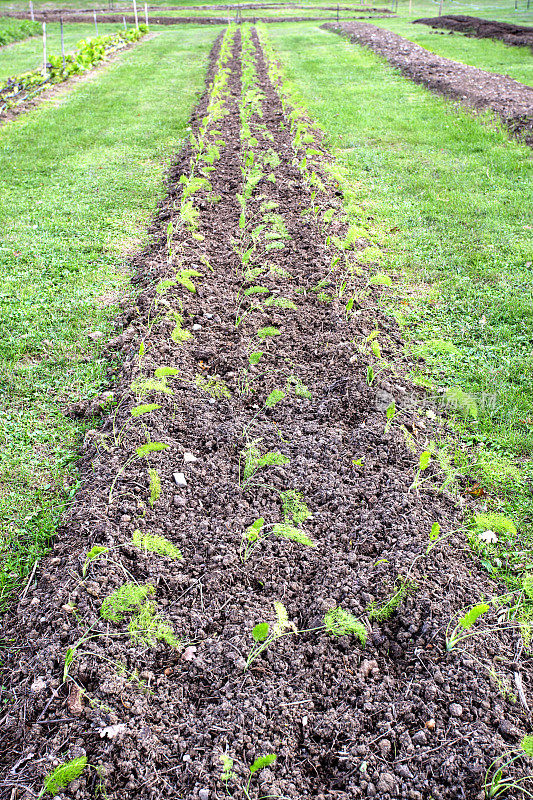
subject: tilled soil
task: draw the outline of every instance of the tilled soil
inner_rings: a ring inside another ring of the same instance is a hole
[[[310,185],[297,152],[290,111],[271,82],[259,40],[251,33],[259,86],[246,92],[247,103],[259,102],[248,130],[241,123],[241,33],[237,30],[227,68],[229,90],[224,117],[209,123],[208,104],[221,40],[215,44],[204,98],[190,120],[195,142],[209,124],[219,154],[209,174],[211,185],[193,195],[200,215],[196,231],[180,224],[183,179],[190,175],[194,143],[185,146],[171,172],[168,195],[152,224],[153,244],[134,259],[137,302],[126,308],[108,352],[123,353],[113,388],[117,403],[98,430],[88,432],[80,464],[82,485],[50,555],[39,564],[35,579],[3,625],[1,639],[10,643],[2,677],[1,798],[33,798],[54,764],[86,755],[91,767],[62,793],[65,797],[90,798],[103,780],[107,798],[224,798],[220,756],[224,753],[234,760],[228,795],[243,799],[251,762],[262,754],[277,753],[277,762],[253,776],[248,795],[327,800],[365,797],[449,800],[483,797],[484,774],[494,758],[516,745],[528,726],[520,706],[490,682],[489,669],[496,669],[500,688],[527,674],[516,629],[476,636],[447,655],[443,635],[452,615],[497,591],[457,532],[460,511],[444,490],[438,470],[430,464],[420,488],[412,486],[420,453],[435,433],[415,410],[416,392],[390,365],[402,345],[395,324],[377,309],[377,294],[356,258],[369,243],[363,236],[334,251],[332,241],[348,241],[340,195],[328,173],[328,158],[318,139],[305,145],[313,170]],[[100,611],[105,598],[127,581],[154,585],[157,612],[185,643],[179,650],[162,641],[146,644],[130,638],[124,621],[104,621]],[[298,491],[313,515],[302,523],[315,548],[270,535],[243,561],[240,539],[248,526],[261,516],[267,525],[283,521],[280,491]],[[299,632],[277,639],[246,669],[254,624],[274,620],[274,602],[281,602]],[[368,627],[366,648],[353,636],[334,637],[320,629],[325,612],[339,604]],[[246,485],[242,449],[252,440],[261,453],[279,452],[287,462],[264,468]],[[165,537],[181,550],[183,560],[173,561],[132,544],[135,531]],[[243,172],[253,163],[270,165],[248,198],[242,223]],[[401,604],[378,622],[371,608],[392,598],[401,589]],[[147,466],[160,475],[162,495],[150,505]],[[132,453],[147,441],[164,443],[168,448],[131,461]],[[195,269],[193,291],[172,279],[180,266]],[[429,531],[436,521],[449,537],[427,553]],[[141,402],[159,406],[135,419],[130,411]],[[110,549],[88,564],[85,556],[95,544]],[[387,426],[386,410],[395,399],[397,417]],[[265,402],[275,388],[286,395],[274,405]],[[179,372],[161,380],[154,371],[166,367]],[[343,286],[355,299],[348,314]],[[258,332],[269,326],[279,334],[261,338]],[[155,380],[141,398],[140,381]],[[250,353],[263,351],[258,364],[250,364]],[[204,391],[209,379],[220,391]],[[334,212],[325,230],[326,210]]]
[[[414,23],[428,25],[434,28],[439,28],[462,33],[479,38],[488,38],[501,40],[506,44],[514,46],[529,46],[533,48],[533,27],[489,20],[465,15],[444,15],[439,17],[414,19]]]
[[[210,25],[224,25],[228,23],[228,15],[220,17],[182,16],[178,17],[149,14],[149,25],[168,25],[196,23]],[[322,21],[335,18],[321,15],[322,16],[282,16],[278,17],[268,16],[263,17],[259,15],[253,18],[253,22],[271,23],[290,22]],[[125,18],[127,24],[135,25],[135,18],[132,14],[110,13],[98,14],[98,23],[122,23]],[[52,11],[34,11],[34,17],[35,21],[52,22],[58,22],[64,13]],[[76,13],[70,13],[68,17],[68,23],[83,23],[92,22],[93,18],[92,14]],[[4,15],[20,19],[30,19],[30,14],[26,12],[11,12]],[[140,23],[144,22],[144,12],[139,14],[138,19]],[[231,17],[235,16],[235,9],[232,9]],[[375,18],[376,14],[371,14],[371,18]],[[373,11],[373,9],[365,9],[365,11]]]
[[[347,36],[354,42],[366,46],[384,57],[410,79],[426,86],[433,91],[459,101],[478,110],[490,110],[496,112],[513,133],[520,134],[530,145],[533,141],[533,89],[506,76],[488,72],[434,54],[396,34],[366,23],[343,21],[339,23],[327,23],[322,27]]]

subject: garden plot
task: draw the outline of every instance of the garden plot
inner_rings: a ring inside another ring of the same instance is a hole
[[[459,514],[446,490],[445,460],[430,441],[440,420],[415,414],[417,394],[401,376],[398,332],[374,301],[386,276],[369,279],[363,263],[372,263],[372,247],[362,209],[360,225],[347,225],[336,168],[304,114],[290,104],[272,48],[251,27],[229,28],[215,46],[205,95],[191,121],[191,137],[171,173],[168,196],[153,224],[153,245],[135,258],[138,299],[124,314],[122,331],[108,346],[124,355],[114,389],[114,404],[101,429],[89,431],[81,464],[83,483],[50,558],[41,563],[2,636],[16,643],[6,663],[2,749],[7,770],[1,786],[5,797],[32,788],[84,799],[104,790],[108,798],[322,797],[447,798],[483,796],[484,786],[525,785],[527,680],[518,625],[492,582],[479,570],[459,528]],[[479,515],[469,534],[475,538],[511,522]]]
[[[516,46],[528,46],[533,47],[533,27],[461,15],[443,15],[438,17],[416,19],[414,23],[424,24],[433,27],[463,33],[480,38],[498,39],[509,45]]]
[[[532,139],[533,121],[533,89],[506,76],[495,74],[436,55],[398,35],[367,23],[353,22],[325,23],[324,28],[346,36],[354,42],[368,47],[385,58],[411,80],[425,85],[432,90],[462,102],[478,110],[495,112],[511,130],[524,136],[529,143]]]

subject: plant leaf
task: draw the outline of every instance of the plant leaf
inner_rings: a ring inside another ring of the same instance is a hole
[[[252,633],[253,638],[256,642],[260,642],[264,641],[267,637],[270,629],[269,623],[263,622],[265,623],[260,623],[254,626]]]
[[[150,442],[136,448],[136,452],[139,457],[143,457],[152,452],[166,450],[170,446],[159,442]]]
[[[278,757],[274,754],[267,754],[269,755],[262,756],[256,759],[250,767],[250,772],[252,775],[275,762]]]

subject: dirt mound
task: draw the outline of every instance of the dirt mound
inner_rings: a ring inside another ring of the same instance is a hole
[[[221,17],[211,17],[189,16],[178,17],[149,14],[149,25],[195,24],[214,25],[224,25],[228,23],[228,15]],[[254,23],[258,22],[267,23],[294,22],[322,21],[335,18],[323,15],[319,16],[285,16],[277,17],[267,16],[263,17],[258,15],[247,20]],[[132,14],[110,13],[105,12],[98,14],[97,18],[99,23],[122,23],[124,18],[129,25],[135,25],[135,18]],[[58,22],[61,18],[66,16],[63,12],[53,11],[35,11],[34,20],[41,22]],[[82,23],[93,22],[93,12],[89,14],[81,13],[68,13],[68,23]],[[19,19],[31,19],[28,12],[11,12],[4,15]],[[137,16],[140,23],[144,21],[144,11]],[[232,20],[235,15],[235,9],[231,9],[230,16]],[[247,19],[244,18],[237,21],[246,23]],[[365,9],[366,13],[375,9]],[[371,18],[375,18],[374,13]]]
[[[441,28],[479,38],[499,39],[509,45],[520,46],[529,46],[533,48],[533,27],[482,19],[464,15],[445,15],[440,17],[428,18],[422,18],[414,21],[415,24],[424,24],[436,28]]]
[[[447,653],[444,633],[459,611],[498,591],[457,532],[459,510],[445,491],[435,462],[420,468],[420,451],[432,433],[429,419],[416,411],[417,391],[401,377],[401,340],[394,322],[379,311],[380,289],[370,282],[359,255],[371,245],[358,228],[348,227],[329,159],[311,126],[282,96],[275,64],[266,61],[255,32],[245,29],[216,42],[205,95],[191,120],[192,135],[171,172],[168,195],[152,225],[153,244],[134,259],[137,298],[126,310],[108,352],[123,354],[114,385],[115,404],[100,429],[88,431],[81,463],[82,484],[50,556],[39,564],[35,579],[0,632],[10,646],[3,663],[0,749],[5,769],[0,798],[34,797],[51,768],[72,758],[89,765],[62,793],[83,800],[99,792],[111,800],[174,798],[213,800],[229,795],[239,799],[269,796],[342,800],[363,797],[451,800],[479,797],[491,760],[516,745],[527,729],[521,708],[492,687],[489,669],[504,688],[524,671],[518,629],[488,612],[478,635]],[[428,552],[429,533],[436,523],[450,536]],[[249,767],[261,755],[268,757],[253,775]]]
[[[338,23],[327,23],[321,27],[348,37],[354,42],[368,47],[384,57],[410,79],[446,96],[460,101],[478,110],[490,110],[496,112],[512,132],[524,137],[530,145],[533,141],[533,89],[508,77],[478,69],[434,54],[396,34],[367,23],[347,21]]]

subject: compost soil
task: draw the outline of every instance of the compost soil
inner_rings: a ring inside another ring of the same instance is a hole
[[[479,38],[488,38],[502,40],[506,45],[519,46],[528,46],[533,48],[533,27],[483,19],[465,15],[444,15],[439,17],[414,19],[414,24],[425,24],[437,29],[442,28],[454,32],[458,32]]]
[[[426,86],[433,91],[459,101],[478,110],[489,110],[495,112],[512,132],[523,137],[528,144],[533,144],[533,89],[506,76],[492,73],[433,54],[423,48],[396,34],[370,24],[353,21],[326,24],[322,27],[348,37],[352,41],[365,46],[384,57],[410,79]]]
[[[220,17],[210,17],[188,16],[178,17],[149,14],[149,25],[164,25],[189,24],[193,23],[209,25],[224,25],[228,23],[228,15]],[[258,14],[248,21],[268,23],[293,22],[323,21],[335,17],[317,16],[284,16],[276,17],[270,16],[262,17]],[[99,13],[97,17],[99,23],[123,23],[124,19],[128,25],[135,25],[136,21],[134,16],[130,14],[112,13]],[[34,11],[34,17],[35,21],[50,22],[59,22],[61,18],[65,16],[64,12],[48,11]],[[68,23],[85,23],[94,21],[92,11],[91,14],[77,13],[68,13]],[[26,12],[6,12],[5,16],[21,19],[31,19],[30,14]],[[138,15],[138,22],[144,22],[144,12]],[[232,8],[231,17],[235,14],[236,9]],[[371,19],[377,16],[371,13]],[[364,9],[371,12],[375,9]],[[247,20],[237,20],[242,22]]]
[[[352,290],[358,296],[350,315],[338,293],[323,297],[334,270],[330,247],[311,209],[316,200],[295,164],[288,122],[254,34],[267,135],[257,136],[259,150],[269,153],[275,180],[262,178],[246,209],[253,217],[265,203],[277,203],[290,237],[263,257],[271,266],[257,281],[293,300],[298,308],[256,308],[243,294],[236,247],[240,239],[241,143],[237,101],[240,95],[240,36],[237,32],[229,67],[230,101],[218,126],[224,145],[211,176],[212,190],[196,196],[201,215],[196,238],[179,226],[180,177],[190,173],[191,147],[186,144],[171,171],[167,195],[151,225],[152,244],[133,259],[136,301],[125,305],[115,338],[108,343],[116,405],[86,437],[80,463],[81,485],[53,547],[0,632],[8,647],[3,668],[0,749],[4,768],[0,798],[34,798],[54,764],[85,755],[92,767],[63,791],[61,797],[89,799],[102,782],[109,800],[227,797],[220,775],[222,752],[235,760],[228,794],[243,799],[251,762],[261,754],[276,753],[277,762],[253,776],[249,795],[345,800],[362,797],[456,800],[483,797],[483,777],[493,758],[516,745],[530,724],[524,710],[488,678],[494,667],[501,687],[514,685],[514,675],[528,676],[517,630],[472,637],[466,645],[446,654],[443,633],[457,612],[498,591],[456,530],[461,513],[432,463],[419,490],[412,486],[420,451],[436,432],[416,409],[418,393],[404,378],[399,330],[378,308],[380,289],[369,285],[365,266]],[[106,623],[99,614],[103,599],[127,580],[153,584],[158,610],[188,646],[180,652],[161,642],[151,647],[132,643],[120,624]],[[304,525],[316,548],[270,537],[244,562],[238,557],[242,533],[255,519],[281,520],[279,489],[300,491],[313,515]],[[169,277],[168,238],[197,272],[195,293],[175,284],[164,298],[183,302],[183,325],[193,337],[180,346],[170,336],[174,322],[152,315],[157,282]],[[131,422],[132,382],[161,366],[176,367],[180,374],[167,380],[173,394],[157,394],[158,410],[144,416],[144,432]],[[272,620],[274,602],[280,601],[301,633],[277,640],[245,670],[255,623]],[[256,485],[243,489],[238,476],[245,429],[263,451],[280,450],[291,463],[269,468]],[[334,638],[319,629],[326,611],[338,604],[366,622],[370,634],[365,648],[353,637]],[[135,529],[166,537],[182,550],[183,559],[176,562],[131,546]],[[163,493],[151,508],[145,459],[125,463],[146,438],[169,446],[150,455],[150,466],[159,471]],[[382,361],[396,363],[368,378],[368,338],[378,329]],[[284,400],[265,410],[266,396],[297,375],[311,397],[288,391]],[[203,122],[221,38],[214,47],[205,95],[190,120],[193,134]],[[387,620],[372,620],[371,605],[388,600],[403,585],[403,601]],[[224,380],[228,392],[215,398],[196,385],[197,375]],[[429,531],[436,521],[450,537],[427,553]],[[96,544],[110,549],[82,572],[86,554]],[[281,332],[257,345],[257,329],[268,324]],[[386,410],[393,400],[401,423],[386,428]],[[324,188],[327,204],[340,209],[340,192]],[[250,349],[262,349],[260,363],[250,367]],[[75,656],[65,672],[66,649],[75,647]],[[356,255],[370,244],[364,238],[355,240]],[[347,228],[341,220],[332,229],[343,238]],[[175,472],[183,473],[186,485],[175,485]],[[246,392],[245,379],[253,382],[256,392]],[[88,413],[82,404],[70,413]]]

